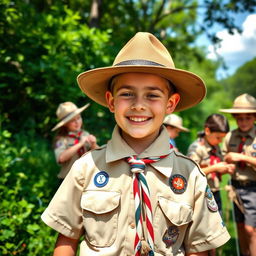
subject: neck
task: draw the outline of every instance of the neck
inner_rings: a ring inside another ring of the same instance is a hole
[[[154,141],[157,137],[158,137],[159,133],[158,134],[154,134],[150,135],[146,138],[135,138],[130,136],[126,134],[122,131],[121,130],[121,135],[122,137],[125,141],[136,153],[138,155],[145,151]]]

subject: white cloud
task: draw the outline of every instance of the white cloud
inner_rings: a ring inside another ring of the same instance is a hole
[[[223,57],[228,68],[227,73],[232,74],[238,67],[242,65],[256,56],[256,14],[251,14],[253,15],[248,15],[242,25],[243,31],[240,35],[237,31],[232,35],[227,32],[227,30],[220,31],[216,34],[222,41],[219,48],[216,50],[219,55]],[[208,48],[209,54],[206,56],[211,59],[216,60],[216,55],[214,51],[214,48],[211,44]]]

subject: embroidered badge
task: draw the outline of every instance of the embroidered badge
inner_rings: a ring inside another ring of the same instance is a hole
[[[164,234],[163,239],[162,239],[165,244],[166,244],[166,248],[168,248],[174,244],[177,240],[179,236],[179,230],[177,226],[172,226],[168,227],[168,228]]]
[[[206,201],[206,202],[208,209],[214,212],[218,211],[218,207],[213,195],[211,191],[209,186],[207,185],[205,193]]]
[[[187,182],[185,178],[184,176],[183,178],[183,176],[179,174],[175,174],[170,177],[169,182],[170,187],[174,193],[180,194],[185,192],[187,186]]]
[[[254,144],[252,145],[253,149],[256,149],[256,144]]]
[[[252,152],[251,155],[254,157],[256,157],[256,152]]]
[[[107,184],[109,180],[109,176],[108,173],[107,173],[104,171],[100,171],[100,172],[96,174],[94,178],[94,182],[95,186],[99,187],[103,187]]]

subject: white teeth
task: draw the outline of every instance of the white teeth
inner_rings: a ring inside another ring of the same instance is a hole
[[[134,117],[130,117],[128,118],[132,121],[138,122],[142,122],[147,120],[147,118]]]

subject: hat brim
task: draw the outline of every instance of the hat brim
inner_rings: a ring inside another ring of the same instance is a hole
[[[99,104],[107,107],[107,103],[105,99],[105,92],[107,91],[109,83],[112,77],[124,73],[137,73],[135,72],[144,73],[149,73],[157,75],[171,81],[175,86],[177,90],[181,97],[180,101],[176,107],[175,111],[179,111],[184,110],[193,106],[197,104],[202,101],[206,94],[206,88],[204,83],[202,79],[193,73],[179,69],[156,66],[143,66],[130,65],[126,66],[114,66],[102,68],[99,68],[84,72],[78,75],[77,79],[79,86],[84,93],[89,97]]]
[[[220,109],[219,111],[221,112],[234,114],[247,113],[256,113],[256,109],[249,109],[243,108],[245,109],[239,108],[240,109],[236,108],[233,108],[229,109]]]
[[[186,128],[182,126],[175,125],[173,126],[179,129],[184,132],[189,132],[189,129]]]
[[[162,124],[174,127],[179,129],[184,132],[189,132],[190,130],[182,126],[172,124],[168,123],[163,122],[165,123]]]
[[[67,117],[62,120],[55,126],[51,129],[51,131],[55,131],[56,130],[64,125],[72,119],[77,115],[79,114],[87,108],[89,107],[90,103],[87,103],[86,105],[70,113]]]

